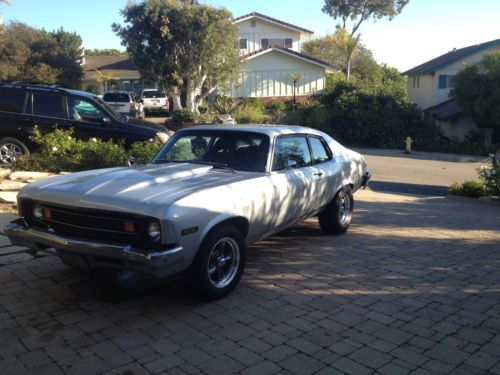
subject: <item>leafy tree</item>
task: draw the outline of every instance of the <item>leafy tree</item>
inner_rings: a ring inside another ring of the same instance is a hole
[[[112,56],[118,55],[122,55],[126,54],[126,52],[121,50],[115,49],[85,49],[85,56],[107,55],[114,55]]]
[[[484,128],[492,128],[500,129],[500,51],[494,53],[485,55],[478,63],[466,66],[455,76],[454,86],[449,95],[453,97],[466,113],[472,117],[479,127]]]
[[[174,110],[182,109],[181,92],[186,92],[186,108],[195,112],[204,99],[218,87],[222,87],[235,80],[240,66],[239,52],[235,47],[238,41],[238,29],[232,24],[231,13],[224,9],[219,9],[204,5],[193,5],[175,0],[147,0],[141,3],[131,3],[122,12],[126,25],[113,24],[113,31],[121,37],[124,46],[143,76],[147,79],[159,82],[162,88],[166,89],[173,98]]]
[[[82,56],[81,39],[77,34],[66,32],[62,29],[51,33],[30,27],[22,23],[12,22],[7,26],[0,40],[0,80],[19,80],[51,84],[56,83],[72,87],[78,87],[83,73],[80,65]]]
[[[360,38],[360,34],[356,35],[361,24],[365,21],[370,19],[393,18],[400,13],[404,7],[408,4],[409,0],[325,0],[325,4],[321,10],[335,19],[340,19],[342,24],[338,25],[338,30],[345,30],[338,35],[338,42],[345,54],[347,67],[346,80],[349,81],[351,60],[355,52]],[[346,30],[350,26],[352,27],[350,33]]]

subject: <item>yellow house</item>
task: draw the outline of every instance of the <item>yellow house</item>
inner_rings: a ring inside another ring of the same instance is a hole
[[[448,138],[462,140],[473,130],[478,128],[471,118],[465,115],[460,107],[449,95],[453,84],[455,75],[461,70],[464,65],[476,63],[480,61],[484,55],[500,50],[500,39],[459,49],[455,49],[447,53],[415,67],[402,74],[408,76],[407,87],[410,100],[434,120]]]
[[[310,57],[300,53],[302,43],[313,35],[312,31],[288,23],[259,13],[255,12],[234,19],[234,23],[239,30],[239,47],[243,62],[242,70],[238,82],[231,88],[231,95],[237,97],[246,97],[275,98],[297,96],[309,96],[324,91],[327,73],[339,72],[337,69],[322,61]]]

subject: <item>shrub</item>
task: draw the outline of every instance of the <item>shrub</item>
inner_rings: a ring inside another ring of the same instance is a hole
[[[238,123],[243,124],[241,123],[258,124],[267,123],[271,122],[272,117],[268,115],[259,110],[257,110],[251,107],[244,106],[240,107],[234,112],[233,117]]]
[[[500,196],[500,163],[495,157],[495,155],[490,155],[491,165],[483,166],[479,169],[479,176],[484,185],[487,192],[492,195],[496,196]]]
[[[242,99],[240,107],[243,107],[250,108],[258,112],[263,113],[265,112],[266,108],[266,107],[263,101],[257,98],[247,97]]]
[[[211,104],[211,108],[214,113],[219,115],[228,114],[232,114],[238,105],[238,99],[226,96],[227,95],[217,94]]]
[[[187,109],[182,109],[174,111],[172,118],[173,121],[179,123],[191,122],[195,122],[198,121],[199,116],[198,114]]]
[[[486,191],[482,183],[475,181],[466,181],[461,184],[457,183],[452,184],[449,188],[449,192],[454,195],[465,196],[467,197],[478,198],[485,195]]]
[[[270,108],[276,111],[285,111],[287,108],[287,104],[283,101],[278,100],[278,101],[273,102],[270,106]]]
[[[130,148],[128,155],[136,161],[138,162],[147,163],[151,161],[161,148],[163,144],[159,139],[155,138],[156,139],[151,139],[147,141],[135,142]]]

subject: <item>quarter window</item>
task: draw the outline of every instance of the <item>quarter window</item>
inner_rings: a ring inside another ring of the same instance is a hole
[[[64,116],[63,112],[62,97],[61,95],[57,95],[41,93],[33,93],[32,102],[32,111],[34,115],[59,118],[63,118]]]
[[[325,162],[332,159],[331,158],[330,154],[327,150],[324,141],[323,141],[319,138],[313,137],[309,137],[314,163],[315,164],[317,164]]]
[[[291,136],[289,137],[282,137],[277,139],[274,152],[273,161],[273,166],[272,170],[275,171],[283,170],[287,168],[299,168],[311,165],[311,157],[306,137],[298,136]]]
[[[23,109],[25,97],[25,91],[23,90],[12,88],[0,88],[0,111],[3,111],[17,113],[21,113]]]

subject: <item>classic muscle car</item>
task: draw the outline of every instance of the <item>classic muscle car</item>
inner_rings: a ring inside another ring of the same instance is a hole
[[[111,267],[148,273],[163,278],[187,270],[199,291],[209,298],[219,298],[228,294],[242,277],[248,245],[272,235],[308,217],[317,216],[322,230],[329,234],[342,234],[349,228],[353,210],[353,192],[366,185],[370,177],[363,156],[344,147],[325,133],[308,128],[292,126],[205,126],[179,130],[162,148],[151,163],[137,166],[87,171],[45,179],[26,186],[18,195],[19,218],[8,224],[4,230],[13,244],[58,255],[64,264],[84,268]]]

